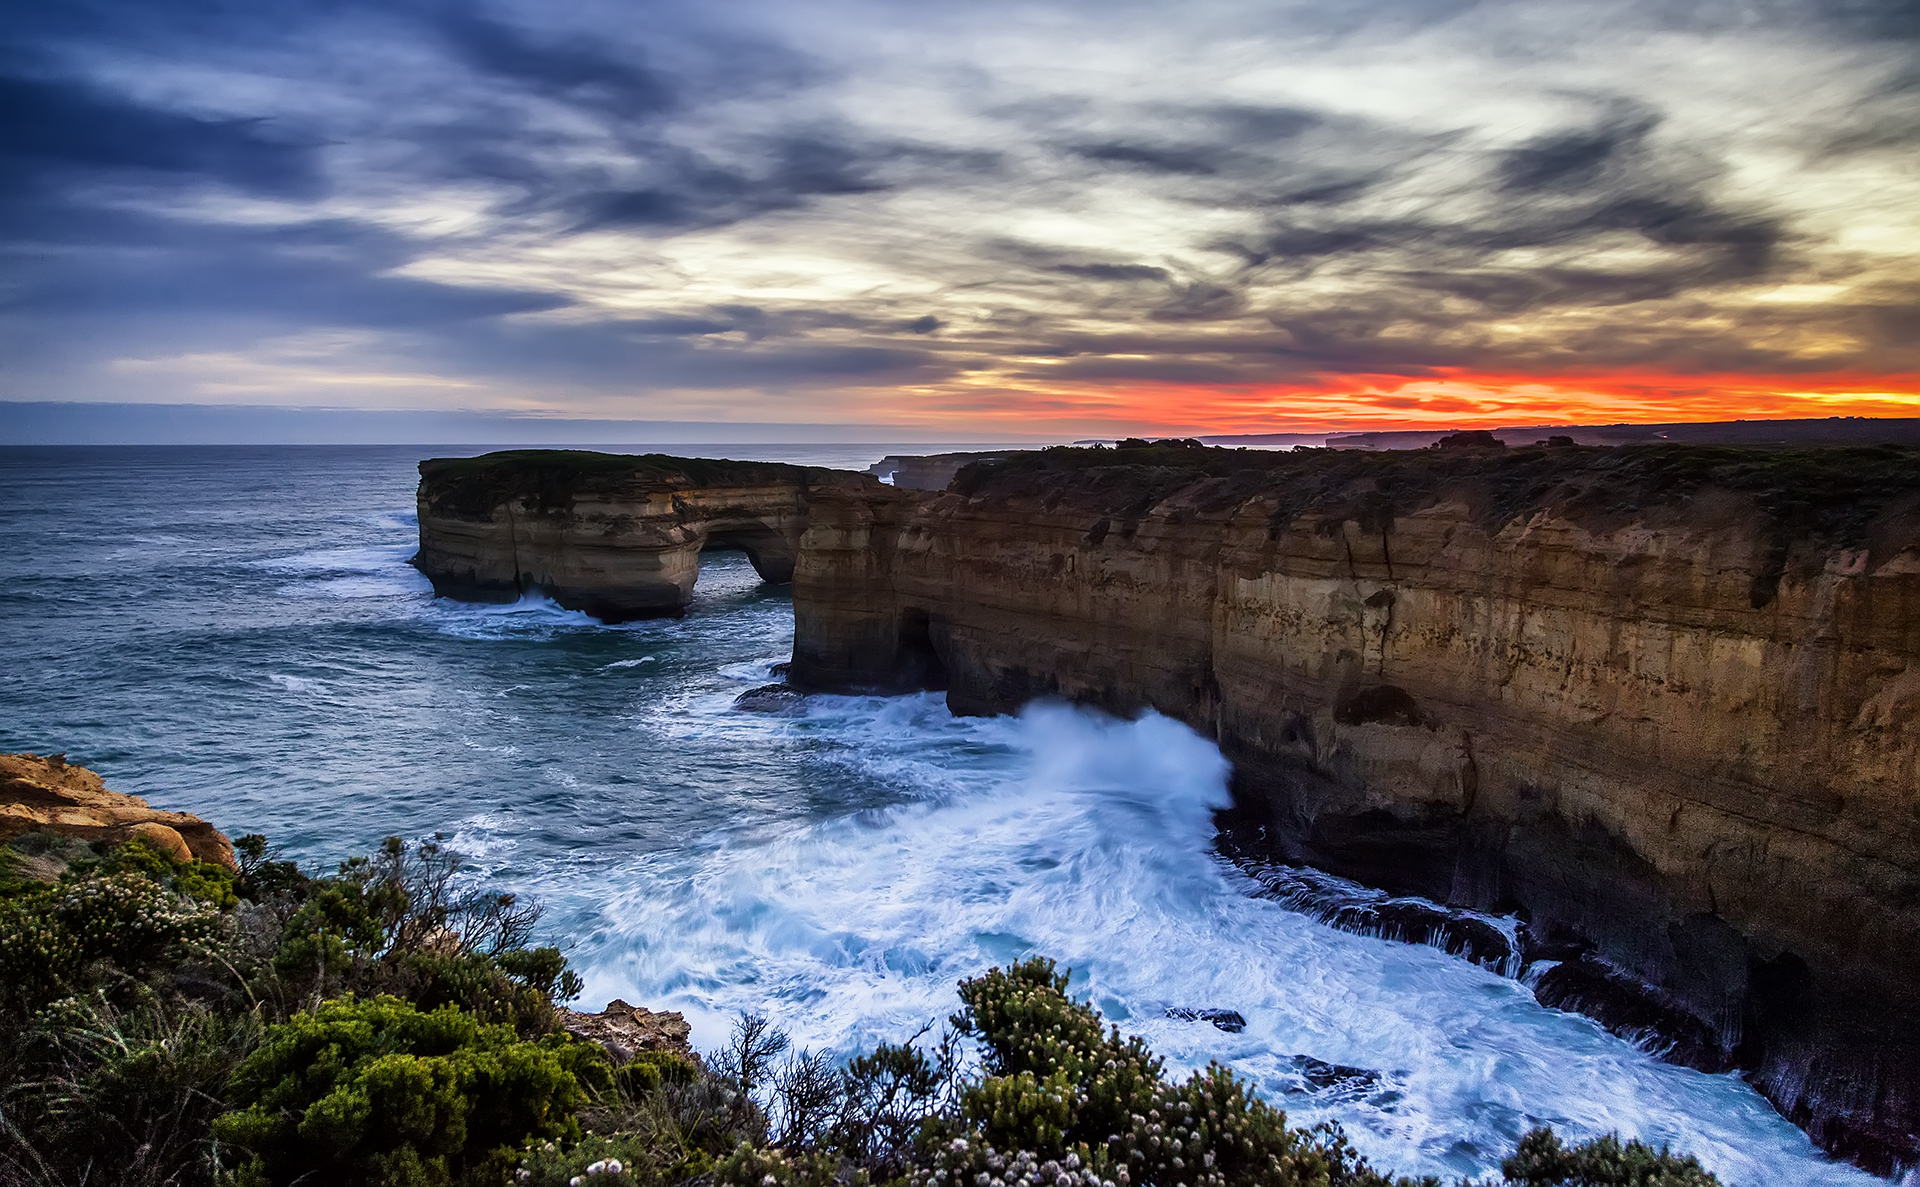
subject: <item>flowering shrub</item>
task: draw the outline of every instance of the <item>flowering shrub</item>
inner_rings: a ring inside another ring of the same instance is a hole
[[[174,892],[143,875],[134,873],[88,874],[50,886],[38,885],[0,900],[0,992],[16,1017],[29,1017],[61,998],[102,990],[118,1001],[136,997],[147,982],[212,943],[222,929],[219,912],[199,901]]]
[[[916,1187],[1195,1187],[1392,1184],[1351,1151],[1336,1132],[1288,1129],[1284,1114],[1248,1093],[1244,1084],[1217,1063],[1178,1084],[1166,1081],[1162,1064],[1137,1037],[1124,1039],[1089,1006],[1066,996],[1067,979],[1050,961],[1038,958],[961,983],[960,996],[966,1008],[952,1020],[957,1029],[980,1040],[985,1077],[961,1093],[960,1119],[973,1133],[937,1143],[927,1166],[912,1177]]]

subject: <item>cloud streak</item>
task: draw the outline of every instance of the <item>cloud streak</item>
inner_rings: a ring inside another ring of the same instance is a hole
[[[1920,23],[1898,2],[1665,5],[1381,0],[1353,5],[990,3],[937,12],[865,2],[613,5],[295,3],[264,12],[224,0],[88,0],[12,20],[0,50],[0,375],[6,399],[194,400],[244,389],[266,402],[361,400],[588,415],[740,420],[1234,431],[1408,420],[1626,419],[1912,411],[1920,399],[1920,187],[1907,165],[1920,128]]]

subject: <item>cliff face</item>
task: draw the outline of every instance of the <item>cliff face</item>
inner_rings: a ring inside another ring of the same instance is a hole
[[[143,798],[106,790],[100,777],[86,768],[67,764],[63,756],[44,757],[31,754],[0,754],[0,843],[35,829],[85,840],[128,841],[138,836],[178,860],[199,860],[237,868],[230,840],[204,820],[190,814],[151,809]]]
[[[830,688],[946,687],[957,712],[997,712],[1052,694],[1126,713],[1152,707],[1217,738],[1237,768],[1231,840],[1243,848],[1461,906],[1525,913],[1533,956],[1586,964],[1696,1031],[1692,1062],[1749,1069],[1765,1092],[1827,1147],[1883,1169],[1920,1151],[1920,454],[1891,449],[1769,453],[1671,447],[1261,456],[1222,450],[1052,454],[964,471],[949,492],[839,491],[816,496],[796,575],[795,683]]]
[[[786,465],[560,451],[511,451],[467,459],[435,459],[422,462],[418,502],[421,546],[413,563],[433,581],[437,593],[469,601],[511,602],[536,589],[568,607],[611,622],[682,613],[695,582],[701,550],[722,547],[742,548],[764,580],[781,583],[791,580],[800,535],[805,528],[808,490],[815,481],[860,482],[853,476]]]

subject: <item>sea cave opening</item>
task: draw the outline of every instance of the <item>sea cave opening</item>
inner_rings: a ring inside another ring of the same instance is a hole
[[[933,619],[925,609],[910,607],[903,610],[901,614],[896,652],[896,680],[901,688],[945,691],[949,686],[949,671],[935,644]]]

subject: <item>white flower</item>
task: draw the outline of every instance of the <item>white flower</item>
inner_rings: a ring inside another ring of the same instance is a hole
[[[624,1169],[623,1163],[616,1159],[607,1160],[606,1167],[607,1173],[617,1175],[622,1173]]]

